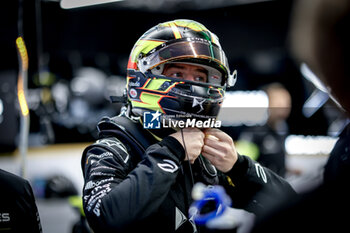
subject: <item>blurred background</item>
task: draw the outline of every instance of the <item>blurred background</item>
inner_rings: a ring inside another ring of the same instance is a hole
[[[287,178],[298,191],[320,181],[323,166],[345,121],[344,116],[322,92],[317,91],[306,77],[311,75],[297,63],[291,54],[289,29],[293,12],[293,0],[220,0],[212,1],[190,0],[127,0],[87,6],[92,3],[102,1],[28,0],[3,1],[0,13],[0,168],[25,177],[31,182],[36,196],[44,232],[71,232],[80,215],[68,197],[81,194],[83,180],[80,165],[80,157],[85,147],[97,138],[96,123],[104,116],[118,115],[121,105],[109,103],[109,95],[121,95],[125,86],[126,66],[129,54],[136,40],[148,29],[161,22],[176,19],[192,19],[200,22],[217,35],[228,58],[231,69],[238,69],[238,80],[236,85],[228,90],[220,117],[223,123],[223,129],[233,137],[240,153],[249,155]],[[27,52],[28,66],[23,68],[23,58],[16,45],[16,38],[23,37]],[[18,96],[23,87],[29,112],[24,117]],[[271,94],[268,87],[272,82],[286,90],[287,95]],[[276,103],[271,99],[277,96],[279,100],[286,99],[285,103]],[[277,114],[277,121],[271,120],[273,114]],[[268,110],[268,106],[275,109],[275,113]]]

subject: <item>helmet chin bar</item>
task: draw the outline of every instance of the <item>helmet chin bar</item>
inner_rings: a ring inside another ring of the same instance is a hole
[[[203,119],[216,118],[223,100],[225,90],[225,86],[197,82],[168,77],[161,75],[157,75],[147,72],[136,71],[131,69],[128,72],[129,77],[135,77],[129,80],[129,89],[133,91],[132,95],[128,94],[128,98],[132,104],[133,112],[137,115],[142,115],[142,111],[155,111],[159,110],[168,115],[187,115],[191,118]],[[145,96],[158,96],[160,97],[153,102],[146,102],[148,101]],[[156,82],[157,89],[148,89],[147,86],[149,84],[154,87],[152,82]],[[160,84],[157,80],[164,80],[164,84]],[[148,84],[144,86],[147,82]]]

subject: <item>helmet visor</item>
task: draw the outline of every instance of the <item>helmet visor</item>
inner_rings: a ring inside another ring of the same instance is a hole
[[[225,81],[229,73],[226,55],[222,49],[214,44],[208,42],[208,41],[196,38],[186,38],[170,42],[165,43],[157,47],[153,50],[145,57],[141,59],[138,64],[140,71],[144,72],[148,70],[151,70],[157,66],[164,63],[177,60],[195,59],[202,60],[207,60],[206,65],[213,65],[223,74]]]

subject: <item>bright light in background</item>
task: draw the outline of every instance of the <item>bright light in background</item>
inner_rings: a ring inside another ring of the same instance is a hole
[[[305,108],[309,108],[310,106],[306,105],[310,102],[312,101],[315,103],[310,103],[317,105],[313,108],[317,109],[321,107],[328,99],[327,96],[329,96],[336,105],[341,109],[343,109],[343,108],[330,92],[323,82],[317,77],[315,73],[313,73],[311,69],[308,67],[306,63],[302,63],[300,67],[300,71],[307,80],[314,84],[314,86],[320,91],[324,93],[317,94],[319,95],[313,93],[314,96],[312,96],[305,102],[306,106],[303,107],[303,112],[308,118],[308,114],[311,116],[314,112],[308,112],[308,110],[304,110]],[[315,98],[315,100],[312,99]]]
[[[0,98],[0,123],[2,123],[3,119],[3,113],[4,107],[3,106],[3,102]]]
[[[26,162],[28,145],[29,125],[29,111],[26,96],[27,87],[28,71],[29,60],[26,46],[23,38],[20,35],[16,40],[16,44],[18,53],[19,67],[17,86],[17,91],[18,99],[21,111],[20,123],[19,142],[18,146],[20,151],[21,158],[20,171],[20,176],[25,177],[26,175]]]
[[[18,82],[18,98],[20,106],[21,112],[23,116],[27,116],[29,113],[29,111],[27,103],[25,96],[25,93],[22,87],[23,86],[23,82],[21,78]]]
[[[300,67],[300,70],[304,77],[316,86],[316,88],[317,88],[326,93],[328,93],[328,91],[326,87],[320,80],[312,71],[307,65],[306,63],[302,63]]]
[[[96,5],[108,3],[123,1],[124,0],[62,0],[60,3],[61,8],[65,9],[69,9],[83,7]]]
[[[265,124],[268,116],[268,98],[265,92],[261,91],[234,91],[232,92],[227,92],[221,109],[219,114],[218,119],[222,121],[222,125],[227,126],[233,126],[246,125],[248,126],[261,125]]]
[[[325,155],[329,155],[329,154],[333,148],[338,138],[337,137],[321,136],[311,136],[295,135],[291,135],[286,138],[285,142],[285,146],[287,154],[294,155],[318,155],[316,154]]]
[[[18,49],[22,64],[21,63],[23,71],[28,69],[28,56],[26,47],[24,41],[22,37],[18,37],[16,40],[16,44]]]
[[[20,106],[21,112],[23,116],[27,116],[29,113],[29,111],[25,95],[23,79],[24,79],[23,74],[22,75],[20,71],[17,86],[17,93]],[[16,43],[21,61],[21,65],[22,71],[26,72],[28,68],[28,56],[26,47],[24,41],[22,37],[18,37],[16,40]]]

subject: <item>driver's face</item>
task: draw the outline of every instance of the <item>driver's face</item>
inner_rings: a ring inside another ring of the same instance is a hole
[[[187,64],[177,63],[171,63],[169,64],[165,64],[165,66],[162,74],[168,77],[178,78],[191,81],[200,82],[206,83],[208,80],[208,71],[202,67],[200,66]]]

